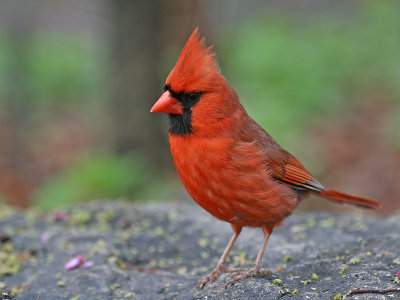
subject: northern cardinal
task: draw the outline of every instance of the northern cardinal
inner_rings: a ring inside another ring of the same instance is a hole
[[[214,270],[198,282],[198,286],[204,286],[207,282],[215,280],[221,272],[233,272],[231,283],[265,271],[259,267],[266,245],[274,227],[281,225],[283,220],[290,215],[303,199],[313,194],[339,202],[352,204],[368,208],[379,208],[380,204],[371,200],[327,189],[314,178],[298,160],[278,145],[271,136],[258,125],[246,112],[234,90],[221,74],[212,46],[206,47],[204,38],[200,38],[197,27],[188,40],[181,53],[175,66],[167,77],[163,94],[153,106],[150,112],[160,112],[169,114],[169,136],[170,148],[177,170],[186,189],[193,199],[203,208],[215,217],[231,224],[234,233],[231,239]],[[248,270],[227,268],[224,263],[241,231],[244,226],[263,228],[264,238],[254,265]]]

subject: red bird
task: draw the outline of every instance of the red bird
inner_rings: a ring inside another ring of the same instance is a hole
[[[166,80],[164,92],[152,108],[151,112],[169,113],[169,137],[170,147],[180,178],[191,197],[203,208],[215,217],[231,224],[234,234],[214,270],[197,283],[202,287],[209,281],[215,280],[221,272],[234,272],[231,283],[265,271],[259,268],[266,245],[274,227],[281,225],[283,220],[290,215],[302,200],[313,194],[337,201],[369,208],[377,208],[381,205],[374,201],[328,189],[321,185],[305,168],[298,160],[278,145],[270,135],[265,131],[249,116],[239,101],[238,95],[221,74],[212,46],[206,47],[204,38],[200,39],[197,27],[190,37],[176,63]],[[225,268],[225,260],[244,226],[263,228],[264,239],[254,265],[248,270]]]

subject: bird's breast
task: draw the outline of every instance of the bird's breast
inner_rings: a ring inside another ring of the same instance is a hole
[[[215,140],[211,139],[192,139],[185,137],[170,137],[170,146],[176,167],[182,182],[190,195],[197,203],[214,216],[222,220],[227,221],[234,217],[234,213],[229,203],[225,199],[224,193],[228,166],[229,155],[229,145],[228,141]]]
[[[193,199],[203,208],[217,218],[230,223],[237,223],[241,226],[249,226],[254,227],[272,223],[277,223],[290,214],[297,204],[297,200],[290,188],[285,187],[271,179],[271,177],[262,161],[262,154],[252,150],[251,146],[235,148],[235,142],[228,137],[220,138],[195,138],[170,135],[170,146],[177,170],[184,186]]]

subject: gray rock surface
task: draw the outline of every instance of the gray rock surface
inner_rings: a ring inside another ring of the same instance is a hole
[[[285,225],[275,230],[266,249],[262,265],[273,271],[272,275],[261,275],[241,281],[225,289],[225,285],[231,278],[229,274],[222,275],[214,282],[208,284],[200,291],[196,289],[196,282],[213,268],[232,234],[230,226],[214,219],[198,207],[190,205],[157,203],[152,205],[116,202],[96,202],[69,210],[65,220],[59,215],[28,212],[23,214],[2,208],[0,215],[0,290],[11,290],[17,293],[16,300],[35,300],[40,294],[40,300],[71,299],[77,300],[104,299],[334,299],[339,299],[354,289],[379,289],[400,288],[396,274],[400,269],[400,215],[381,220],[358,216],[333,215],[324,213],[296,215],[287,219]],[[253,262],[262,240],[261,229],[244,229],[231,254],[229,265],[247,267]],[[353,295],[346,295],[347,299],[400,299],[400,292],[388,292],[383,294],[370,293]],[[84,255],[87,261],[93,262],[93,266],[66,271],[63,266],[78,254]]]

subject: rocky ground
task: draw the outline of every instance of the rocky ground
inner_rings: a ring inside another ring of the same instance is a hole
[[[107,299],[344,299],[400,299],[400,281],[396,275],[400,270],[400,215],[382,220],[358,216],[333,215],[320,213],[291,216],[285,225],[275,230],[269,242],[262,264],[273,271],[272,275],[258,275],[225,288],[225,284],[231,279],[227,273],[198,291],[195,283],[214,266],[232,234],[229,225],[215,220],[197,206],[177,204],[136,204],[116,202],[98,202],[80,206],[68,211],[45,214],[30,211],[20,213],[0,205],[0,291],[0,299],[12,299],[11,293],[19,300],[39,300],[71,299],[76,300]],[[262,232],[258,229],[245,229],[239,239],[230,258],[229,265],[247,267],[252,264],[262,240]],[[71,270],[65,270],[65,264],[78,255],[83,255],[81,266]],[[351,293],[354,289],[372,289],[373,291],[361,294]]]

